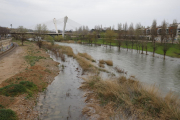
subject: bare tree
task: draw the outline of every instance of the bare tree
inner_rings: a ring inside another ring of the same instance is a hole
[[[154,54],[157,48],[156,43],[155,37],[157,37],[157,26],[156,28],[157,24],[156,20],[153,20],[153,22],[151,28],[151,36],[153,49],[153,56],[154,58]]]
[[[149,55],[147,54],[148,44],[148,39],[146,35],[147,35],[145,30],[143,30],[143,34],[144,46],[146,50],[146,55]]]
[[[134,42],[134,38],[133,40],[134,36],[134,30],[133,23],[131,23],[129,27],[129,32],[128,30],[129,36],[129,38],[131,42],[132,48],[133,50]],[[139,28],[138,27],[138,29],[139,29]]]
[[[100,37],[102,40],[104,46],[105,38],[105,33],[103,32],[100,33]]]
[[[172,29],[171,33],[172,43],[173,44],[175,37],[177,33],[177,20],[175,18],[173,21],[172,27],[171,31]]]
[[[136,24],[135,35],[135,40],[137,52],[138,52],[138,49],[140,52],[141,41],[140,43],[140,38],[141,32],[139,28],[141,28],[141,24],[137,23],[139,24]]]
[[[110,47],[111,47],[111,43],[112,43],[115,37],[115,32],[113,30],[109,29],[106,31],[106,34],[107,42],[110,43]]]
[[[167,24],[165,20],[162,22],[161,36],[161,40],[163,41],[162,47],[164,55],[164,60],[165,58],[165,54],[166,56],[167,51],[170,47],[170,45],[168,43],[168,37],[166,29],[167,29]]]
[[[4,27],[0,27],[0,40],[2,36],[3,37],[6,38],[7,34],[11,33],[10,32],[10,30],[8,28]]]
[[[97,42],[97,38],[98,40],[97,36],[97,32],[95,31],[93,31],[93,40],[96,46]]]
[[[123,31],[124,41],[127,48],[127,52],[128,51],[129,41],[127,38],[128,38],[127,33],[128,35],[128,26],[126,22],[123,26],[124,33]]]
[[[19,34],[19,38],[21,41],[23,46],[23,42],[28,38],[27,31],[27,29],[22,26],[19,26],[17,30],[18,36]]]
[[[39,47],[40,49],[42,45],[42,40],[44,39],[47,32],[48,32],[47,27],[45,24],[41,25],[41,24],[37,24],[35,28],[35,34],[36,36],[37,44]]]
[[[117,38],[116,42],[119,49],[119,51],[122,44],[122,37],[123,33],[122,28],[122,24],[120,24],[122,23],[118,24],[118,29]]]
[[[168,37],[166,29],[167,29],[167,24],[165,20],[162,22],[161,36],[161,38],[163,42],[162,46],[163,48],[164,56],[164,60],[166,55],[166,54],[169,48],[170,48],[170,44],[168,44]]]
[[[180,49],[180,35],[177,39],[178,48]],[[179,54],[180,56],[180,53]]]

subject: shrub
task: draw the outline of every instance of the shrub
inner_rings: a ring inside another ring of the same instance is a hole
[[[15,96],[19,94],[25,93],[27,91],[25,86],[24,86],[20,84],[13,84],[6,86],[2,88],[0,88],[0,93],[1,95],[10,96]]]
[[[10,109],[0,109],[0,120],[17,120],[17,117],[15,112]]]
[[[37,86],[32,82],[26,81],[22,81],[18,84],[20,84],[24,86],[28,89],[31,90],[36,90],[37,88]]]
[[[113,64],[112,60],[106,60],[105,63],[110,66],[113,66]]]

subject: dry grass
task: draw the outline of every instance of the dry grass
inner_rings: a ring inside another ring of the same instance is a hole
[[[82,44],[80,40],[77,41],[78,44]]]
[[[105,63],[110,66],[113,66],[113,61],[111,60],[104,60],[103,59],[99,60],[100,65],[101,64],[105,64]]]
[[[83,57],[82,57],[77,54],[77,55],[74,56],[74,57],[77,61],[83,70],[83,72],[88,72],[86,71],[91,72],[95,73],[97,71],[96,66],[95,68],[93,64],[92,66],[92,62],[88,60]]]
[[[104,64],[99,63],[99,67],[105,68],[103,67],[105,67]]]
[[[50,43],[44,42],[43,45],[43,47],[52,51],[55,53],[59,52],[58,53],[58,54],[62,53],[64,54],[68,54],[66,55],[71,56],[75,58],[83,70],[83,72],[88,72],[86,71],[90,72],[95,73],[97,70],[96,66],[95,68],[94,65],[92,63],[93,60],[91,56],[86,53],[78,53],[77,55],[73,53],[73,52],[72,48],[68,46],[52,45]]]
[[[105,63],[109,66],[113,66],[113,61],[111,60],[105,60]]]
[[[92,56],[86,53],[78,53],[79,56],[86,58],[86,59],[91,61],[94,62],[96,61],[92,58]]]
[[[114,68],[118,73],[122,73],[127,74],[127,73],[128,72],[123,69],[116,67]],[[135,78],[135,76],[131,76],[134,78]]]
[[[103,60],[99,60],[100,65],[101,64],[104,64],[106,62]]]
[[[50,50],[60,57],[62,58],[60,59],[66,59],[62,57],[65,57],[61,54],[67,54],[69,56],[74,56],[74,54],[72,48],[68,46],[62,46],[55,44],[56,45],[51,45],[51,44],[47,42],[43,42],[43,48]]]
[[[180,118],[180,107],[179,98],[171,93],[167,94],[165,98],[159,97],[160,93],[158,91],[155,86],[145,87],[140,83],[132,78],[121,77],[116,79],[117,80],[102,80],[100,77],[96,76],[90,76],[92,77],[84,78],[85,81],[80,88],[92,91],[94,92],[90,94],[85,95],[87,96],[86,102],[91,102],[90,107],[95,109],[95,114],[93,110],[88,110],[89,106],[88,106],[84,109],[84,113],[88,113],[88,115],[99,114],[101,119],[102,116],[107,117],[104,119],[112,118],[117,119],[117,116],[118,118],[120,112],[124,114],[126,117],[130,117],[130,116],[137,119],[154,119],[165,120],[163,119],[170,120],[179,120]],[[105,110],[108,108],[108,111]],[[97,105],[100,104],[100,106]]]
[[[69,40],[67,41],[62,41],[60,42],[67,43],[74,43],[74,41],[73,40]]]

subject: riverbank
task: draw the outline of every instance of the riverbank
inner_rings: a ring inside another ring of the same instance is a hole
[[[38,111],[33,110],[33,108],[36,104],[36,100],[38,96],[38,93],[42,91],[53,81],[55,76],[59,73],[59,70],[58,63],[52,60],[49,55],[48,55],[44,49],[39,49],[37,45],[35,43],[27,41],[24,42],[24,46],[21,46],[19,41],[13,41],[15,42],[20,45],[19,46],[15,52],[15,53],[7,57],[3,58],[3,59],[0,64],[1,68],[1,82],[0,87],[1,85],[0,92],[0,115],[2,119],[9,118],[13,120],[21,119],[19,120],[28,119],[34,119],[38,117]]]
[[[167,43],[167,47],[168,49],[166,55],[167,56],[178,58],[180,58],[180,50],[179,45],[170,43]],[[156,49],[155,53],[162,55],[164,55],[163,51],[163,47],[161,43],[156,43]],[[92,43],[93,44],[99,45],[103,45],[105,46],[110,44],[105,42],[105,40],[103,43],[103,39],[98,39],[95,44],[94,40]],[[153,48],[151,42],[148,42],[147,45],[147,51],[149,52],[153,52]],[[132,49],[131,40],[130,42],[129,40],[128,47],[128,49],[131,50],[131,49],[137,50],[137,45],[136,47],[135,41]],[[78,41],[77,42],[77,43],[81,43],[82,42],[86,44],[90,44],[86,41],[88,40],[80,40]],[[112,40],[111,46],[118,46],[117,43],[118,42],[114,40],[113,42]],[[139,45],[138,46],[138,52],[141,53],[142,53],[142,48],[141,44]],[[120,47],[123,48],[127,48],[127,47],[124,43],[123,40]],[[71,40],[67,41],[69,40],[65,41],[62,42],[66,43],[64,42],[69,43],[73,43],[73,41]],[[146,54],[146,51],[144,46],[143,51],[143,53]]]
[[[63,59],[61,53],[65,54],[76,59],[79,64],[83,70],[84,81],[85,80],[80,88],[85,90],[88,93],[84,96],[87,98],[85,101],[87,103],[87,107],[84,108],[83,111],[84,114],[93,118],[100,119],[100,118],[105,119],[119,119],[123,117],[127,118],[138,119],[161,119],[159,120],[168,119],[180,119],[179,97],[171,93],[168,94],[164,97],[160,96],[161,92],[158,91],[155,87],[142,84],[132,76],[132,78],[120,77],[107,77],[107,80],[100,77],[102,71],[97,67],[93,65],[99,62],[92,63],[92,58],[94,62],[94,60],[90,55],[83,53],[74,54],[71,47],[67,46],[57,45],[53,46],[49,44],[45,44],[47,49],[54,50],[57,55]],[[88,74],[91,77],[87,77]]]

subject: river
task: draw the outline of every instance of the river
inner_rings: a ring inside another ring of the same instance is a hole
[[[56,44],[62,45],[69,46],[73,48],[74,54],[79,52],[83,53],[85,52],[92,56],[96,61],[97,64],[99,59],[109,60],[113,60],[113,67],[107,66],[106,64],[105,68],[113,73],[117,75],[118,73],[115,72],[114,67],[118,67],[127,71],[127,76],[133,75],[140,81],[147,84],[151,85],[156,84],[160,89],[163,95],[171,90],[175,92],[176,94],[180,95],[180,58],[174,58],[168,57],[164,60],[162,55],[155,54],[155,57],[152,57],[152,52],[147,52],[150,55],[140,54],[135,50],[130,50],[122,49],[119,51],[118,47],[100,46],[94,46],[77,44],[73,44],[56,42]],[[50,54],[52,59],[60,63],[59,67],[61,71],[52,83],[52,84],[48,86],[46,90],[40,94],[37,105],[35,109],[39,111],[39,118],[45,120],[60,120],[58,119],[65,120],[69,119],[75,120],[79,120],[88,119],[80,113],[85,105],[83,96],[84,92],[78,89],[83,81],[81,78],[82,70],[76,60],[71,57],[66,57],[66,61],[62,62],[59,58],[55,57],[51,52]]]
[[[75,53],[80,52],[85,52],[91,55],[94,59],[98,60],[102,59],[107,60],[111,60],[113,61],[113,65],[114,67],[118,66],[118,67],[127,71],[128,75],[134,75],[139,81],[150,84],[150,85],[155,84],[160,87],[163,93],[167,93],[170,90],[180,95],[180,58],[176,58],[168,57],[166,55],[166,59],[164,60],[162,55],[156,54],[155,53],[155,57],[153,57],[151,52],[148,52],[149,55],[141,54],[137,53],[137,50],[128,50],[121,48],[120,52],[117,47],[115,47],[95,46],[86,45],[76,44],[63,43],[57,42],[57,44],[62,45],[64,45],[72,47]],[[109,69],[113,71],[112,67],[105,66]]]

